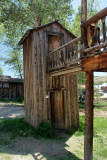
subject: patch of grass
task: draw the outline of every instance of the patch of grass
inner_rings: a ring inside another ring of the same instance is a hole
[[[2,155],[2,160],[12,160],[12,159],[9,154],[6,154]]]
[[[107,110],[107,102],[96,102],[94,103],[94,107],[96,110],[100,110],[98,109],[103,110]],[[105,108],[104,109],[104,107],[105,107]]]
[[[79,128],[77,129],[72,130],[74,129],[67,129],[66,133],[69,135],[71,135],[71,136],[75,134],[75,136],[79,136],[84,134],[84,127],[85,129],[84,120],[84,116],[81,116],[80,119]]]
[[[36,132],[37,135],[41,137],[48,138],[54,138],[55,136],[54,130],[52,126],[50,121],[48,121],[44,123],[41,123]]]
[[[10,119],[0,120],[0,129],[2,132],[3,133],[11,133],[11,138],[13,139],[17,136],[25,136],[23,137],[32,136],[38,138],[42,137],[45,138],[55,138],[54,130],[51,125],[50,121],[48,121],[44,123],[40,124],[40,126],[36,129],[38,130],[36,130],[23,119],[25,118],[16,118],[14,119]]]
[[[0,99],[0,102],[9,103],[16,104],[20,104],[24,105],[24,100],[19,100],[21,99],[17,100],[12,100]]]
[[[93,151],[94,159],[97,160],[106,160],[107,156],[107,118],[99,117],[95,117],[94,120],[94,144]],[[80,118],[80,126],[75,132],[73,135],[73,137],[77,137],[78,138],[84,135],[84,118],[86,117],[82,116]],[[81,149],[80,147],[78,151],[82,150]],[[69,158],[66,160],[70,160]],[[72,136],[72,131],[71,134]]]
[[[11,137],[13,137],[13,138],[17,136],[35,136],[35,132],[36,133],[34,128],[28,124],[28,123],[24,121],[24,118],[14,118],[16,119],[12,119],[0,120],[0,129],[2,132],[3,133],[7,133],[7,132],[11,133]]]
[[[107,110],[107,102],[95,102],[94,105],[94,109],[97,110]],[[79,107],[80,109],[84,109],[85,107],[85,102],[79,102]],[[105,108],[104,109],[104,107],[105,107]]]
[[[11,143],[11,140],[18,136],[30,136],[38,138],[37,136],[37,132],[31,126],[25,122],[23,118],[20,118],[16,119],[12,119],[4,120],[0,120],[0,151],[2,155],[4,149],[5,150],[6,150],[6,146]],[[72,160],[70,159],[76,160],[80,160],[81,157],[83,160],[83,155],[84,137],[84,116],[81,116],[80,119],[80,124],[79,128],[75,131],[76,130],[71,130],[71,134],[69,130],[69,139],[63,140],[65,141],[60,141],[60,139],[59,138],[60,143],[62,143],[66,144],[64,148],[68,148],[68,150],[66,154],[62,157],[63,156],[59,157],[56,154],[56,160]],[[99,117],[95,117],[94,120],[94,151],[93,149],[94,156],[94,160],[106,160],[107,154],[107,118]],[[51,124],[47,124],[40,126],[40,131],[42,135],[42,132],[46,132],[46,128],[50,127]],[[57,139],[53,138],[48,141],[56,140]],[[41,136],[40,134],[39,136]],[[70,148],[70,152],[69,150]]]

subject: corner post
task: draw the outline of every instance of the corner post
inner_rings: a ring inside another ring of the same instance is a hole
[[[86,89],[85,104],[85,130],[84,145],[84,160],[93,160],[93,71],[87,71],[86,74]]]
[[[84,52],[83,51],[87,46],[87,29],[86,28],[81,26],[81,56],[82,58],[84,56]],[[81,25],[87,20],[87,0],[81,0]]]

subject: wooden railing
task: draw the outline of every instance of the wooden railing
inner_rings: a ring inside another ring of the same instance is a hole
[[[47,72],[52,72],[50,71],[58,70],[62,68],[66,68],[70,66],[78,65],[79,64],[80,52],[80,45],[81,37],[77,37],[79,38],[76,38],[73,40],[60,47],[47,55]]]
[[[106,31],[107,33],[106,24],[107,26],[106,21],[107,11],[107,7],[101,11],[86,21],[80,26],[83,27],[86,29],[87,35],[87,43],[86,41],[83,45],[85,44],[83,52],[88,54],[85,54],[89,56],[89,55],[95,53],[107,52],[107,38]],[[82,35],[81,36],[82,38]]]
[[[47,72],[57,71],[61,69],[72,67],[76,66],[80,64],[80,59],[83,58],[93,56],[93,55],[102,53],[107,52],[107,45],[106,24],[107,8],[104,9],[89,19],[80,25],[84,28],[81,37],[76,38],[62,46],[52,52],[47,55]]]

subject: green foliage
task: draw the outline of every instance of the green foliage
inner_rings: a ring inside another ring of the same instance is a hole
[[[73,21],[71,29],[73,32],[77,37],[81,35],[81,26],[80,28],[81,24],[81,6],[79,6],[78,9],[77,14],[76,12],[75,17]],[[96,14],[100,9],[100,4],[99,0],[88,0],[87,9],[87,19]]]
[[[59,22],[63,24],[65,27],[69,27],[70,26],[69,21],[70,20],[72,19],[73,10],[72,5],[72,0],[13,0],[0,0],[0,29],[1,33],[0,34],[2,37],[1,41],[2,41],[11,48],[11,50],[6,61],[4,62],[7,64],[9,64],[10,68],[12,68],[19,77],[22,78],[23,72],[22,73],[23,68],[22,61],[22,52],[21,48],[17,46],[18,43],[20,39],[28,29],[33,28],[37,26],[36,19],[35,21],[36,17],[39,25],[43,25],[50,22],[54,20],[59,20]]]
[[[55,136],[53,127],[52,126],[50,121],[48,121],[44,123],[41,123],[36,132],[38,136],[46,138],[53,138]]]
[[[99,90],[98,88],[94,88],[94,97],[98,98],[97,99],[103,95]]]
[[[82,73],[78,74],[78,84],[84,85],[85,83],[85,73]]]
[[[102,85],[103,83],[103,81],[97,81],[99,82],[94,82],[94,85]]]
[[[22,79],[23,77],[23,57],[21,52],[21,48],[17,47],[18,48],[13,48],[8,55],[8,57],[5,61],[5,64],[9,64],[10,68],[14,71],[15,71],[16,75]]]
[[[0,70],[0,75],[3,75],[3,71],[1,67]]]

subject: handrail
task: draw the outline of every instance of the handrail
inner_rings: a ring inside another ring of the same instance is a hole
[[[99,20],[100,19],[101,19],[105,16],[107,16],[107,7],[105,8],[93,16],[87,20],[88,21],[83,22],[81,26],[84,27],[86,27],[91,24]]]
[[[55,53],[56,52],[63,49],[65,47],[70,45],[79,41],[81,41],[81,37],[78,37],[74,39],[67,43],[63,45],[57,49],[48,54],[47,57],[49,57]]]
[[[80,52],[80,46],[79,42],[81,41],[81,37],[77,37],[79,38],[76,38],[67,43],[60,47],[48,54],[47,55],[47,72],[49,73],[51,71],[59,69],[69,67],[67,66],[72,66],[77,65],[81,62],[79,62]]]

